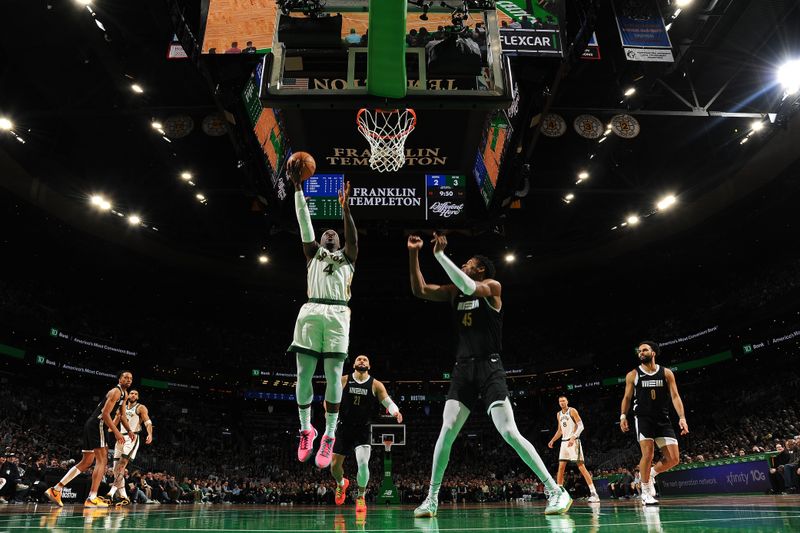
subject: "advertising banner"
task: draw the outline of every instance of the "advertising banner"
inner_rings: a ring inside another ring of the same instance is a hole
[[[596,33],[594,31],[587,46],[587,47],[582,54],[581,59],[588,60],[598,60],[602,59]]]
[[[670,471],[659,475],[657,479],[661,492],[666,495],[682,495],[712,493],[742,493],[751,492],[763,494],[771,488],[769,476],[769,463],[766,456],[757,456],[732,459],[728,464],[720,464],[691,468],[689,464],[683,469]]]
[[[546,56],[561,57],[563,56],[560,32],[556,29],[511,29],[502,28],[500,31],[500,40],[502,49],[504,54],[515,56]]]
[[[614,0],[613,5],[618,29],[626,59],[632,61],[659,62],[673,62],[672,45],[662,17],[655,0]]]

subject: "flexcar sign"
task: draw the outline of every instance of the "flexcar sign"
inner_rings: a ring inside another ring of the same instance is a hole
[[[559,32],[551,29],[500,29],[500,37],[503,53],[510,55],[523,55],[562,57],[562,49]]]

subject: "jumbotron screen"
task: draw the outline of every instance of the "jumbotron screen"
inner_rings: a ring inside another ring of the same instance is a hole
[[[336,220],[342,218],[342,211],[338,201],[338,195],[345,182],[349,181],[351,186],[350,199],[351,211],[355,219],[372,220],[406,220],[446,222],[462,220],[465,216],[465,176],[436,174],[389,176],[359,175],[347,176],[341,173],[322,173],[311,176],[303,185],[312,220]]]

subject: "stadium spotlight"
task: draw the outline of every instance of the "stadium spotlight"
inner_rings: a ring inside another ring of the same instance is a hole
[[[144,92],[143,88],[139,85],[134,83],[134,84],[131,85],[131,89],[136,93],[138,94],[142,94]]]
[[[5,131],[9,131],[13,129],[13,124],[10,119],[9,119],[5,117],[0,117],[0,129]]]
[[[516,258],[515,254],[511,253],[507,253],[504,257],[505,262],[507,263],[511,263],[515,262]]]
[[[87,6],[91,5],[92,0],[75,0],[78,4],[83,6]]]
[[[206,197],[201,193],[197,193],[196,196],[197,200],[198,200],[202,202],[206,200]]]
[[[636,215],[631,215],[627,217],[626,222],[630,225],[634,225],[638,224],[640,220],[638,216]]]
[[[573,193],[568,193],[564,198],[569,201],[573,200],[575,196]]]
[[[90,199],[91,204],[99,207],[102,202],[103,202],[103,198],[101,196],[97,195],[93,195]]]
[[[786,95],[792,95],[800,92],[800,59],[794,59],[783,64],[779,69],[777,75],[778,80],[783,87]]]
[[[590,176],[588,172],[586,171],[581,171],[578,175],[579,181],[582,181],[588,179]]]
[[[155,129],[160,131],[163,130],[163,126],[160,122],[156,121],[151,122],[151,124],[154,130]]]
[[[141,218],[137,215],[129,215],[128,220],[129,224],[133,226],[139,225],[141,222]]]
[[[658,201],[657,206],[658,210],[664,210],[669,208],[675,204],[676,200],[675,195],[668,195]]]
[[[265,264],[269,262],[269,259],[267,255],[263,255],[263,254],[258,257],[259,264]]]
[[[687,7],[687,6],[691,4],[693,0],[676,0],[675,5],[676,3],[676,7],[681,8]]]
[[[631,86],[624,91],[624,96],[629,97],[636,93],[636,88],[632,86]]]
[[[758,132],[764,129],[765,126],[763,122],[759,120],[756,120],[751,123],[751,130],[754,132]]]
[[[186,172],[182,172],[180,176],[182,180],[189,182],[192,178],[192,174],[190,172],[184,171]]]

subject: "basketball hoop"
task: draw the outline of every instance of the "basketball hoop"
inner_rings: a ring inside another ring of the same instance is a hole
[[[357,115],[357,122],[358,130],[370,144],[370,167],[380,172],[395,171],[399,170],[405,163],[404,145],[407,138],[416,126],[416,112],[412,109],[377,109],[373,110],[362,108]]]
[[[391,448],[391,447],[393,444],[393,440],[383,440],[383,444],[385,449],[385,452],[390,452]]]

